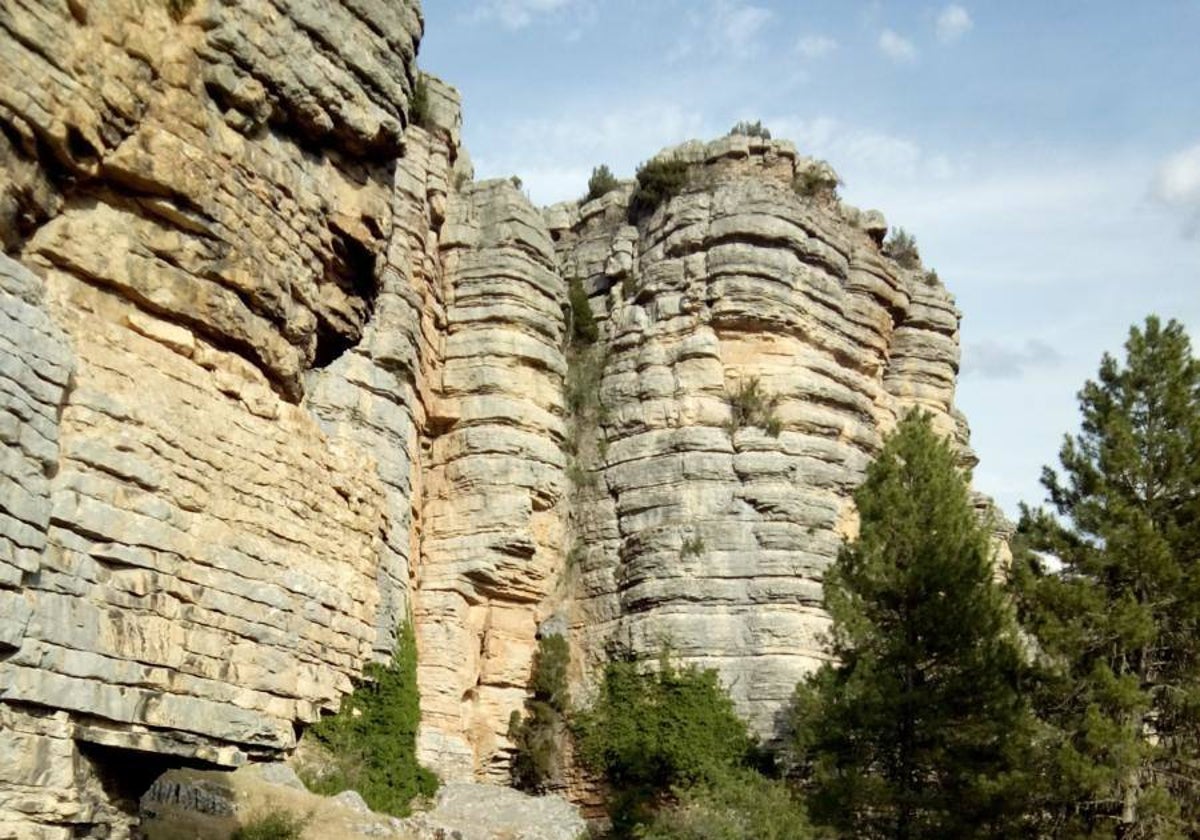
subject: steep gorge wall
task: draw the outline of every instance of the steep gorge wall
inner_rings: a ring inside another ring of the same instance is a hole
[[[12,326],[0,347],[4,374],[5,480],[0,497],[0,578],[6,610],[0,662],[0,823],[55,837],[123,821],[111,805],[137,793],[138,775],[187,760],[232,766],[252,757],[280,756],[295,744],[297,726],[336,704],[404,612],[409,569],[387,552],[393,492],[382,482],[373,452],[321,427],[305,404],[305,378],[360,340],[378,301],[376,269],[393,233],[393,188],[421,24],[416,6],[400,4],[204,3],[176,22],[162,3],[126,0],[89,4],[29,1],[5,4],[0,13],[0,224],[7,256],[0,257],[0,304]]]
[[[822,657],[821,577],[856,524],[851,495],[886,433],[903,413],[917,406],[931,413],[937,426],[958,442],[967,466],[966,427],[953,408],[959,314],[946,290],[922,269],[906,270],[881,253],[882,218],[841,205],[828,190],[806,198],[792,188],[796,176],[822,164],[799,156],[788,142],[732,136],[709,144],[691,143],[659,155],[689,162],[688,187],[635,227],[627,222],[628,187],[587,204],[558,206],[547,213],[565,278],[582,282],[601,321],[606,356],[599,394],[605,420],[595,433],[604,442],[589,468],[596,485],[576,494],[573,521],[580,563],[571,618],[576,637],[592,666],[615,644],[651,659],[665,644],[685,662],[716,668],[756,730],[770,739],[797,682]],[[756,426],[730,428],[732,396],[752,382],[777,401],[778,436]]]
[[[959,314],[942,285],[881,255],[882,217],[793,191],[793,176],[814,166],[789,144],[736,137],[669,151],[690,162],[688,188],[635,226],[628,222],[629,184],[593,202],[538,210],[509,181],[472,182],[456,92],[429,76],[422,125],[409,118],[421,19],[415,2],[278,0],[112,1],[19,0],[0,9],[0,474],[0,823],[52,838],[128,822],[129,801],[161,768],[196,762],[224,767],[287,755],[305,723],[336,707],[368,661],[391,656],[397,625],[411,617],[418,631],[422,758],[445,778],[507,779],[507,719],[522,703],[540,628],[567,629],[581,663],[579,695],[614,644],[652,659],[667,642],[687,661],[718,668],[745,715],[768,737],[797,679],[821,657],[820,578],[855,521],[850,495],[886,432],[909,406],[926,408],[971,464],[965,423],[953,408]],[[582,442],[563,394],[569,371],[567,284],[582,281],[601,324],[596,423]],[[753,379],[779,398],[777,438],[753,426],[730,430],[730,394]]]

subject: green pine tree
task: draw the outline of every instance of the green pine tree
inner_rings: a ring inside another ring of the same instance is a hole
[[[927,416],[914,412],[901,422],[855,494],[861,524],[859,538],[845,546],[825,577],[825,606],[832,619],[830,637],[835,663],[824,666],[797,689],[794,747],[814,820],[856,838],[954,838],[1023,836],[1025,782],[1021,768],[1028,763],[1035,723],[1018,686],[1024,668],[1010,607],[996,582],[987,526],[979,521],[951,447],[934,433]]]
[[[1129,333],[1124,364],[1105,354],[1097,381],[1088,381],[1078,395],[1083,421],[1079,435],[1067,438],[1060,452],[1062,475],[1047,467],[1042,478],[1056,514],[1025,508],[1019,532],[1031,550],[1018,553],[1014,579],[1023,621],[1038,643],[1043,671],[1038,703],[1044,716],[1058,732],[1048,771],[1057,784],[1048,789],[1044,807],[1046,833],[1064,837],[1200,837],[1200,552],[1200,369],[1182,325],[1151,317]],[[1063,568],[1050,574],[1043,556],[1051,555]]]

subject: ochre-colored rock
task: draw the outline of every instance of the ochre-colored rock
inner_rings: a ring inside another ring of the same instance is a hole
[[[797,680],[822,658],[821,575],[857,524],[850,494],[899,416],[923,407],[971,465],[966,423],[954,407],[959,311],[936,277],[900,266],[880,252],[887,222],[838,202],[829,166],[800,156],[790,144],[734,136],[665,151],[689,164],[688,186],[652,213],[630,221],[631,183],[593,201],[537,210],[509,180],[473,182],[455,90],[425,75],[422,113],[412,112],[422,20],[416,2],[280,0],[17,0],[0,8],[0,634],[0,825],[21,837],[127,833],[139,797],[164,769],[199,763],[219,769],[287,756],[306,724],[335,709],[370,661],[390,658],[401,622],[417,624],[422,759],[447,780],[506,781],[509,715],[522,708],[539,632],[566,632],[575,654],[573,697],[586,699],[599,664],[615,644],[651,660],[667,644],[686,662],[717,668],[755,730],[770,739]],[[589,353],[570,348],[568,287],[582,284],[600,328]],[[584,416],[573,417],[563,389],[589,355],[601,368]],[[764,403],[741,424],[733,422],[736,397],[754,390]]]

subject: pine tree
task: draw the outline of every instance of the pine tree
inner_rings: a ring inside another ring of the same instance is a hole
[[[1060,452],[1062,475],[1047,467],[1042,478],[1057,517],[1043,510],[1024,510],[1020,530],[1032,550],[1018,556],[1014,579],[1024,622],[1037,640],[1044,669],[1039,705],[1045,718],[1056,727],[1058,741],[1049,770],[1056,783],[1045,800],[1046,832],[1065,837],[1200,837],[1200,369],[1182,325],[1149,317],[1143,329],[1131,329],[1124,364],[1105,354],[1096,381],[1088,381],[1079,394],[1083,428],[1077,436],[1067,438]],[[1054,557],[1062,569],[1049,574],[1043,556]]]
[[[832,619],[830,638],[834,660],[797,689],[794,747],[814,821],[862,838],[990,837],[1023,836],[1023,782],[1019,770],[1028,760],[1034,722],[1018,686],[1023,668],[1010,608],[995,581],[988,529],[976,515],[952,449],[933,432],[927,416],[913,413],[900,423],[855,495],[861,523],[859,538],[845,546],[825,577],[825,606]]]

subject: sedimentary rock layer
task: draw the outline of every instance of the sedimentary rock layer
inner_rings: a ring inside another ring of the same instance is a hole
[[[117,0],[89,4],[20,0],[0,8],[0,237],[8,257],[0,257],[0,367],[7,382],[0,418],[5,440],[0,499],[0,705],[11,724],[0,728],[0,753],[15,755],[0,783],[0,822],[68,837],[94,823],[113,824],[114,768],[198,760],[224,766],[290,750],[300,725],[335,707],[405,614],[409,572],[388,551],[395,542],[408,546],[388,526],[406,491],[355,436],[322,426],[304,403],[306,380],[360,341],[375,311],[392,234],[396,168],[416,73],[413,59],[422,23],[415,4],[262,2],[172,4]]]
[[[856,523],[850,496],[885,434],[905,411],[920,406],[965,447],[965,429],[952,412],[959,314],[945,289],[922,269],[906,270],[881,253],[882,220],[839,204],[827,188],[804,196],[793,185],[820,163],[799,157],[790,143],[730,136],[712,144],[688,144],[659,155],[689,163],[688,187],[635,226],[628,222],[629,186],[584,205],[559,206],[547,212],[565,280],[582,282],[601,321],[605,359],[600,394],[599,456],[583,466],[592,476],[574,496],[573,525],[580,565],[573,625],[582,649],[594,664],[616,643],[650,659],[665,645],[687,662],[716,668],[756,730],[770,739],[797,681],[822,657],[821,576]],[[735,424],[732,408],[747,387],[764,394],[771,422]]]
[[[936,277],[883,254],[884,220],[838,202],[830,170],[783,143],[736,136],[663,152],[688,164],[687,186],[651,213],[630,216],[630,183],[597,200],[538,211],[511,181],[473,182],[455,91],[413,64],[423,23],[415,1],[211,0],[16,0],[0,8],[0,671],[0,824],[64,839],[101,825],[120,837],[131,803],[159,771],[185,762],[222,766],[286,755],[307,723],[337,706],[369,661],[390,658],[401,622],[416,622],[422,714],[419,753],[444,779],[507,779],[509,714],[522,708],[539,632],[567,632],[580,656],[573,695],[584,700],[597,665],[618,645],[650,660],[667,644],[686,662],[718,668],[741,709],[768,739],[797,681],[822,655],[821,576],[856,522],[850,494],[898,416],[920,406],[972,464],[965,422],[953,407],[960,313]],[[571,346],[568,287],[580,282],[600,325],[592,348]],[[750,393],[760,404],[734,417]]]

